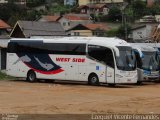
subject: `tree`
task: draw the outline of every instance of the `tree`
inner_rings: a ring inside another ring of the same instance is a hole
[[[71,7],[69,6],[55,5],[57,6],[53,5],[55,6],[51,6],[49,9],[49,13],[51,14],[58,13],[62,14],[67,13],[71,11]]]
[[[134,12],[132,8],[133,7],[128,7],[127,9],[126,7],[125,14],[127,18],[127,21],[131,23],[132,21],[133,23],[135,19],[134,16]]]
[[[108,15],[108,19],[111,21],[121,21],[122,20],[122,16],[121,11],[118,7],[114,6],[110,8]]]
[[[46,3],[46,1],[44,0],[27,0],[27,7],[34,7],[42,5]]]
[[[149,13],[152,15],[159,15],[160,13],[160,5],[156,4],[155,4],[150,8],[148,8]]]
[[[112,29],[105,32],[105,34],[106,37],[114,37],[119,35],[117,35],[118,33],[118,29]]]
[[[127,35],[127,38],[131,31],[131,26],[128,24],[125,25],[121,25],[118,29],[118,30],[117,34],[118,32],[117,36],[123,39],[127,39],[125,38]]]
[[[1,19],[2,19],[6,21],[8,21],[12,15],[18,14],[18,16],[22,17],[26,16],[27,12],[26,13],[26,8],[16,5],[16,4],[9,3],[7,4],[0,5],[0,13]]]
[[[136,1],[132,2],[132,8],[134,13],[134,17],[139,18],[140,18],[145,15],[146,7],[146,3],[144,1],[140,0],[134,0]]]

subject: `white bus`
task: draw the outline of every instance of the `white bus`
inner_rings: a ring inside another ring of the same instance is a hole
[[[19,77],[27,77],[27,80],[33,82],[39,79],[67,80],[78,81],[87,81],[89,84],[96,85],[100,83],[107,83],[110,85],[125,83],[136,83],[137,81],[136,59],[131,47],[128,43],[120,39],[116,38],[94,37],[61,37],[63,38],[45,39],[11,39],[8,44],[7,63],[7,73],[12,76]]]
[[[148,45],[145,43],[131,43],[133,49],[134,49],[137,61],[137,65],[138,77],[138,82],[136,83],[140,84],[144,81],[149,81],[158,80],[159,78],[159,62],[157,60],[157,50],[149,45]]]
[[[147,46],[150,46],[156,49],[157,53],[156,55],[156,59],[158,63],[159,67],[158,66],[159,70],[159,83],[160,81],[160,43],[140,43],[138,44],[143,44]]]

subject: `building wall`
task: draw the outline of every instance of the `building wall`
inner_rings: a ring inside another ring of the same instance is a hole
[[[137,29],[132,31],[132,34],[133,40],[141,40],[145,38],[146,34],[146,28],[145,27],[143,28]]]
[[[86,5],[90,3],[121,3],[125,1],[123,0],[79,0],[79,6],[82,5]]]
[[[151,34],[152,30],[152,25],[145,25],[147,26],[139,29],[137,29],[132,31],[132,35],[130,36],[134,39],[132,40],[145,40],[150,39]]]
[[[67,19],[63,18],[62,17],[59,21],[62,26],[65,30],[67,30],[79,24],[87,24],[92,22],[88,20],[83,20],[71,21]]]
[[[71,32],[70,30],[70,35],[73,36],[84,36],[89,37],[93,36],[92,31],[90,30],[72,30]]]

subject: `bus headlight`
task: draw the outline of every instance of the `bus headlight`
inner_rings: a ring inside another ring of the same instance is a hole
[[[116,77],[121,78],[124,76],[117,74],[116,73]]]

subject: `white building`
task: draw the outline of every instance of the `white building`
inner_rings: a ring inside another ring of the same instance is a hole
[[[144,42],[148,40],[150,40],[152,31],[152,26],[154,25],[150,24],[145,24],[147,25],[142,25],[132,28],[131,34],[129,36],[130,39],[136,42]]]

